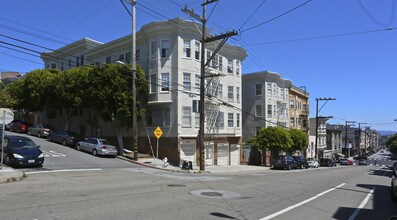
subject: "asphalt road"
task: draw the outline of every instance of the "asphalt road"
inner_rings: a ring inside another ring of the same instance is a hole
[[[55,157],[49,156],[42,168],[33,168],[24,170],[28,177],[22,181],[0,185],[0,219],[155,219],[351,219],[386,219],[390,216],[397,215],[397,203],[393,203],[389,196],[390,177],[388,167],[376,166],[343,166],[303,170],[269,170],[265,172],[229,175],[195,174],[172,172],[143,167],[116,158],[98,158],[86,153],[79,152],[71,148],[47,142],[43,139],[37,141],[45,152],[62,154],[66,156]]]

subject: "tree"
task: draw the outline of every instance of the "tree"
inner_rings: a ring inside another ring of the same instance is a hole
[[[2,83],[0,83],[0,107],[3,108],[10,108],[14,107],[15,101],[4,87]]]
[[[308,144],[308,137],[306,133],[301,130],[295,129],[290,129],[289,131],[292,141],[291,151],[301,151],[307,148]]]
[[[88,92],[93,100],[92,106],[99,114],[103,120],[111,123],[116,130],[119,144],[119,146],[123,146],[122,135],[124,131],[132,126],[132,104],[133,98],[132,89],[131,70],[129,66],[112,64],[102,67],[96,67],[91,70],[89,78],[91,82],[91,86]],[[137,94],[147,94],[148,82],[143,71],[138,65],[136,71],[137,81]],[[139,111],[137,115],[141,115],[141,113]]]
[[[288,152],[291,148],[292,144],[292,139],[290,133],[285,129],[278,127],[269,127],[267,128],[263,128],[258,132],[256,136],[252,138],[249,142],[250,143],[254,145],[260,149],[269,150],[273,153],[280,152],[278,151]]]
[[[390,152],[395,153],[397,153],[397,134],[396,134],[392,136],[391,136],[386,143],[386,147],[388,148]]]

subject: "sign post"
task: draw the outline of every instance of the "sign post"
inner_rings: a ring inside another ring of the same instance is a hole
[[[5,124],[7,124],[11,122],[14,118],[14,113],[9,109],[4,108],[0,108],[0,121],[2,125],[2,129],[1,146],[1,152],[0,169],[4,168],[3,167],[3,160],[4,142],[5,128]]]
[[[154,133],[157,139],[157,153],[156,160],[157,160],[158,156],[158,141],[161,136],[162,136],[163,132],[159,126],[155,129]],[[158,161],[156,161],[154,161],[156,162]]]

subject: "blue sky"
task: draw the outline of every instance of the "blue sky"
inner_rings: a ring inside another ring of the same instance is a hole
[[[213,34],[220,34],[232,29],[239,30],[239,34],[227,43],[243,46],[249,55],[243,63],[243,72],[247,73],[265,70],[280,73],[283,78],[292,80],[295,86],[305,86],[310,95],[311,118],[315,116],[316,98],[329,97],[337,99],[327,103],[318,114],[324,116],[334,116],[332,123],[345,124],[346,120],[365,124],[373,129],[382,130],[397,130],[397,93],[395,89],[397,85],[397,63],[396,59],[397,45],[397,0],[265,0],[220,0],[207,6],[207,15],[211,14],[208,25]],[[59,48],[70,42],[86,37],[105,43],[131,33],[131,18],[119,0],[73,0],[63,1],[51,0],[29,1],[2,0],[0,19],[0,34],[22,40],[53,49]],[[137,0],[137,29],[150,22],[180,17],[190,19],[179,10],[186,4],[200,14],[202,0]],[[0,72],[8,70],[26,72],[43,67],[43,63],[36,53],[0,43]],[[43,48],[31,46],[0,35],[0,41],[10,43],[41,52]],[[3,46],[24,51],[23,53],[8,49]],[[326,102],[321,101],[319,108]]]

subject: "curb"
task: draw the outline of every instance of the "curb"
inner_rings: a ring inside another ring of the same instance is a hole
[[[6,177],[2,177],[2,175],[0,175],[0,183],[16,182],[20,181],[26,177],[26,175],[25,173],[18,170],[16,170],[11,168],[9,169],[11,170],[6,172],[11,174],[7,175],[4,176]]]

